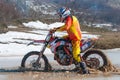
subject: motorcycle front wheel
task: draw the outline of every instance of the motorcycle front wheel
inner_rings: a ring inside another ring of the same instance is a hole
[[[85,53],[84,54],[82,57],[83,59],[86,63],[89,68],[96,69],[100,70],[101,69],[108,65],[109,61],[108,63],[108,59],[107,56],[101,51],[96,49],[93,49],[89,50]]]
[[[23,58],[21,63],[21,67],[26,69],[29,70],[39,70],[46,71],[47,70],[48,71],[50,66],[48,62],[48,60],[46,56],[44,55],[42,55],[42,56],[37,63],[37,60],[39,56],[40,52],[34,51],[31,52],[27,53]]]

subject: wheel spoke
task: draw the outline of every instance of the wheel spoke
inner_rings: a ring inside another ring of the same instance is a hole
[[[37,61],[39,56],[39,52],[31,52],[27,54],[26,54],[23,59],[21,65],[23,67],[27,69],[38,70],[45,70],[46,66],[46,59],[48,59],[44,56],[41,57],[39,61]]]
[[[107,62],[107,58],[104,53],[98,50],[90,50],[86,52],[83,56],[83,58],[86,62],[88,67],[93,68],[99,69],[100,68],[104,67],[104,66],[108,64],[106,64]]]

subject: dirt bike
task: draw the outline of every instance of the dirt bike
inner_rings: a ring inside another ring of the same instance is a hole
[[[45,39],[46,40],[34,40],[34,41],[29,43],[29,45],[35,43],[43,43],[44,45],[42,47],[41,51],[32,51],[26,54],[23,58],[21,63],[21,67],[29,69],[40,70],[51,70],[51,65],[50,65],[48,60],[46,56],[44,54],[45,49],[49,46],[50,49],[53,54],[54,52],[54,60],[56,60],[60,65],[64,66],[68,66],[72,64],[76,64],[76,62],[73,57],[72,52],[72,45],[70,40],[65,39],[58,37],[55,36],[53,31],[51,30],[50,30]],[[87,67],[94,69],[100,70],[102,68],[108,64],[108,60],[105,54],[101,51],[97,49],[95,49],[93,48],[95,43],[98,40],[95,38],[89,38],[87,39],[82,39],[81,42],[80,46],[81,50],[81,54],[80,56],[82,60],[86,63]]]

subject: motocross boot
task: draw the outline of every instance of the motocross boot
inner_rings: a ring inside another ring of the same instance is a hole
[[[80,69],[76,72],[84,74],[89,74],[89,70],[88,72],[86,64],[85,62],[79,62],[76,67]]]

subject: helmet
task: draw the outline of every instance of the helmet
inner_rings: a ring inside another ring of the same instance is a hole
[[[71,14],[70,10],[64,7],[63,7],[59,9],[58,12],[59,16],[64,19],[65,18]]]

